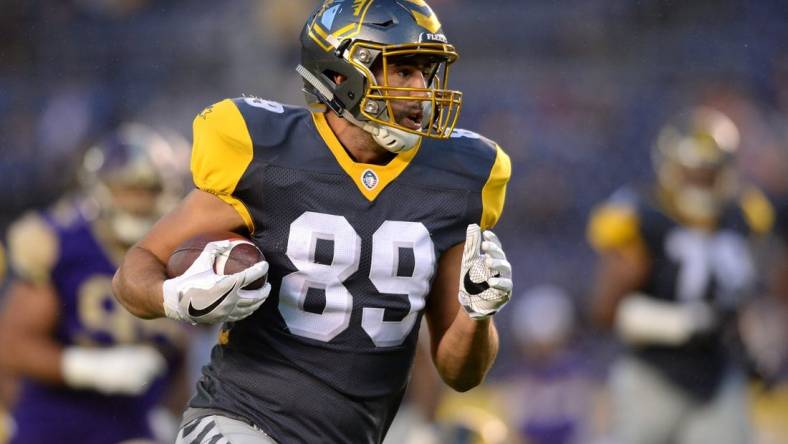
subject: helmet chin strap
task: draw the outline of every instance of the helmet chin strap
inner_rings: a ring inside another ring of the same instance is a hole
[[[395,153],[403,152],[411,150],[419,143],[421,136],[403,131],[395,128],[389,127],[378,126],[378,134],[373,134],[373,139],[380,145],[389,151]]]
[[[343,110],[341,117],[372,135],[374,141],[382,147],[393,153],[398,153],[407,151],[414,148],[419,142],[421,138],[421,135],[414,134],[395,128],[367,122],[361,122],[353,116],[347,110]]]

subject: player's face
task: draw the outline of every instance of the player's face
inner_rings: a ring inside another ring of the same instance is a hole
[[[113,204],[116,208],[135,216],[142,217],[152,216],[156,213],[157,205],[157,198],[161,190],[154,187],[128,186],[111,186],[110,191],[112,195]]]
[[[143,186],[131,186],[127,185],[110,185],[109,189],[111,197],[111,207],[106,215],[116,241],[121,245],[130,246],[143,237],[156,221],[159,215],[159,206],[160,188]]]
[[[389,61],[384,70],[381,66],[375,73],[378,83],[389,87],[400,88],[427,88],[435,73],[437,64],[425,57],[416,57],[395,58]],[[422,91],[402,91],[387,92],[387,94],[401,96],[406,95],[414,98],[414,100],[390,100],[391,108],[394,114],[394,118],[397,123],[411,129],[418,130],[422,127],[422,121],[425,117],[423,103],[428,94]]]
[[[682,176],[685,185],[693,188],[707,190],[713,190],[716,186],[718,182],[720,172],[718,168],[711,167],[691,168],[682,167]]]
[[[706,225],[716,219],[726,197],[724,191],[724,170],[718,166],[688,167],[676,165],[677,173],[676,182],[672,189],[673,198],[676,208],[682,215],[688,223]]]

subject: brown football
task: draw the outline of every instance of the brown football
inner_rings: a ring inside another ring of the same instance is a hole
[[[219,274],[232,274],[243,270],[256,263],[266,259],[261,251],[247,238],[232,232],[217,232],[198,235],[185,241],[177,247],[169,257],[167,265],[167,274],[170,278],[182,275],[192,264],[202,252],[204,248],[209,242],[225,240],[229,240],[237,243],[230,250],[217,256],[214,265],[215,272]],[[267,279],[267,274],[261,278],[246,286],[245,289],[257,289],[262,287]]]

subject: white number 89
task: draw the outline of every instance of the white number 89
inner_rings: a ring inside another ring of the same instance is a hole
[[[330,341],[349,326],[353,301],[351,294],[343,282],[359,268],[361,250],[361,238],[344,217],[314,212],[305,212],[291,224],[286,254],[298,270],[283,277],[279,295],[279,309],[291,333],[326,342]],[[393,295],[407,295],[410,306],[408,314],[401,321],[384,321],[384,308],[363,307],[361,326],[377,347],[400,345],[409,334],[424,306],[435,264],[434,247],[427,229],[421,222],[386,221],[373,233],[370,272],[369,278],[379,293]],[[303,309],[309,288],[322,289],[325,293],[325,306],[321,313],[313,313]],[[329,265],[315,262],[318,240],[328,240],[333,244],[333,259]],[[399,276],[400,253],[404,248],[413,251],[413,272],[408,276]]]

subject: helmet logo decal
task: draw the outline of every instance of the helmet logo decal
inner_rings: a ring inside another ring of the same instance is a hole
[[[370,3],[372,1],[370,0],[354,0],[353,5],[354,16],[358,16],[361,11],[362,10],[366,3]]]
[[[313,21],[309,29],[309,37],[325,51],[329,52],[336,48],[341,40],[351,38],[359,33],[364,22],[366,14],[374,0],[352,0],[353,16],[358,17],[358,22],[350,23],[332,32],[337,14],[341,13],[343,6],[351,1],[349,0],[327,0],[315,16]]]
[[[419,25],[426,29],[431,33],[436,33],[441,29],[441,25],[436,15],[427,4],[424,0],[405,0],[409,3],[415,5],[415,7],[408,7],[408,5],[402,5],[407,7],[410,11],[418,25]]]
[[[324,12],[323,13],[320,22],[325,29],[331,29],[332,26],[337,13],[341,6],[342,5],[338,4],[331,7]]]
[[[362,172],[361,181],[365,187],[369,190],[371,190],[375,188],[379,182],[379,179],[377,175],[372,169],[367,169]]]

